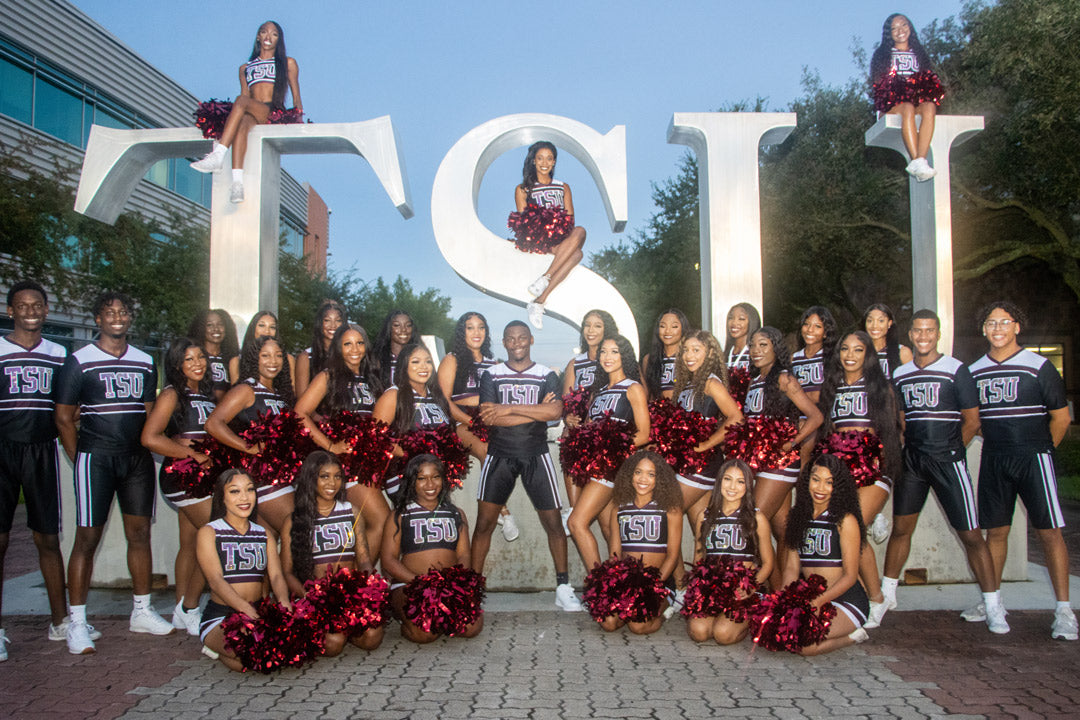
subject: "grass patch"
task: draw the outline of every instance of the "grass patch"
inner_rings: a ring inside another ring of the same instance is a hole
[[[1057,474],[1059,497],[1080,502],[1080,427],[1070,427],[1066,436],[1055,451],[1055,463]]]

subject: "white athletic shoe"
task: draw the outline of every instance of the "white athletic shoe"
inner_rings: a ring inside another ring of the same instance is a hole
[[[913,177],[917,177],[917,171],[919,167],[919,159],[912,159],[904,170]]]
[[[572,512],[572,508],[566,507],[561,509],[561,519],[565,534],[570,537],[571,533],[568,524],[568,520]]]
[[[878,513],[874,518],[869,528],[869,532],[872,540],[877,544],[881,544],[887,541],[889,537],[891,529],[891,521],[882,513]]]
[[[6,637],[6,633],[4,629],[0,627],[0,662],[5,662],[8,658],[8,653],[6,645],[10,643],[10,639]]]
[[[183,607],[183,601],[177,603],[172,616],[172,624],[174,628],[185,631],[189,635],[198,637],[202,612],[199,606],[190,611],[185,611]]]
[[[235,181],[230,185],[229,196],[229,201],[232,203],[237,204],[244,201],[244,187],[242,181]]]
[[[555,593],[555,603],[558,607],[567,612],[582,612],[583,606],[577,597],[571,584],[567,583],[557,586]]]
[[[528,286],[527,291],[532,297],[536,297],[543,293],[550,283],[550,279],[545,275],[540,275],[533,283]]]
[[[925,182],[936,176],[937,172],[934,168],[929,165],[928,161],[924,158],[919,158],[918,161],[919,165],[916,169],[915,176],[918,182]]]
[[[543,303],[530,302],[526,306],[530,323],[537,329],[539,330],[543,328],[543,317],[545,309]]]
[[[198,172],[207,173],[211,173],[223,167],[225,155],[228,149],[225,146],[215,143],[213,149],[200,160],[192,162],[190,166]]]
[[[987,618],[985,603],[981,602],[976,605],[966,610],[961,613],[961,618],[968,622],[984,622]]]
[[[663,617],[666,619],[670,619],[683,607],[686,590],[684,589],[678,589],[675,593],[668,606],[663,613]]]
[[[500,522],[502,525],[502,535],[507,542],[512,542],[519,538],[520,531],[512,514],[508,514],[504,516],[500,515]]]
[[[861,627],[848,634],[848,637],[853,640],[856,644],[860,644],[868,640],[869,640],[869,635],[863,627]]]
[[[48,637],[49,641],[65,641],[67,637],[67,633],[71,622],[69,616],[66,616],[59,625],[49,624]],[[102,633],[98,631],[91,625],[87,624],[89,638],[93,641],[97,641],[102,637]]]
[[[84,622],[71,622],[68,627],[66,637],[69,653],[76,655],[84,655],[97,652],[89,633],[89,626]]]
[[[144,633],[162,636],[172,634],[175,630],[173,624],[167,621],[151,608],[134,609],[130,615],[129,630],[135,633]]]
[[[883,618],[888,611],[896,608],[897,606],[895,599],[886,597],[884,601],[880,603],[872,601],[869,602],[870,609],[867,621],[861,627],[868,629],[874,629],[879,627]]]
[[[1078,623],[1074,611],[1070,608],[1060,608],[1055,613],[1055,617],[1051,631],[1051,638],[1056,639],[1070,640],[1074,641],[1078,639]]]
[[[995,634],[1006,634],[1011,630],[1005,618],[1006,614],[1004,607],[999,604],[986,612],[986,621],[989,631]]]

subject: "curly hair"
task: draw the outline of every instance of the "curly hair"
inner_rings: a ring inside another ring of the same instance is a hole
[[[253,365],[250,361],[250,347],[255,341],[258,322],[264,317],[271,317],[275,324],[275,329],[278,324],[278,319],[275,313],[264,310],[255,314],[247,326],[242,344],[240,345],[239,364],[239,381],[252,377],[257,373],[257,352],[254,356],[256,362]],[[277,329],[272,337],[277,337]],[[286,350],[282,346],[283,354]]]
[[[929,56],[919,40],[914,26],[906,15],[899,13],[893,13],[886,18],[883,25],[881,42],[873,53],[870,66],[870,83],[875,83],[888,73],[891,67],[891,54],[894,47],[894,42],[892,38],[892,20],[897,17],[903,17],[908,23],[910,30],[908,42],[910,50],[915,54],[920,70],[931,70],[932,66]]]
[[[392,384],[391,377],[394,367],[392,360],[392,342],[391,333],[393,320],[400,316],[406,317],[413,326],[413,332],[406,345],[421,343],[421,335],[412,316],[406,311],[402,309],[393,309],[386,316],[373,345],[370,350],[372,375],[377,377],[381,388],[389,388]]]
[[[418,351],[428,352],[427,348],[421,344],[409,344],[403,347],[397,359],[395,374],[398,388],[393,428],[397,433],[404,434],[413,428],[413,422],[415,411],[415,401],[413,395],[413,389],[407,378],[409,360]],[[448,401],[437,381],[437,374],[433,371],[425,384],[425,390],[428,397],[432,398],[442,410],[447,418],[451,417]]]
[[[616,473],[612,501],[616,507],[633,502],[636,496],[633,480],[634,472],[642,460],[649,460],[656,470],[656,479],[653,494],[653,501],[665,512],[682,508],[682,494],[674,471],[661,455],[649,450],[639,450],[624,461]]]
[[[91,305],[91,311],[92,317],[96,318],[101,315],[105,308],[116,301],[120,302],[128,313],[133,315],[135,311],[135,301],[128,295],[122,292],[116,291],[104,291],[95,297]]]
[[[622,371],[628,379],[640,382],[640,369],[633,348],[628,339],[621,335],[616,335],[612,337],[606,337],[601,341],[601,345],[609,340],[614,342],[622,360]],[[598,364],[596,370],[594,382],[588,389],[590,400],[611,384],[609,374]]]
[[[289,355],[282,350],[282,367],[273,379],[272,390],[290,407],[294,405],[295,399],[291,379],[291,365]],[[247,375],[243,375],[243,379],[251,378],[258,379],[258,363],[260,352],[265,345],[271,342],[276,344],[281,348],[280,342],[274,336],[261,336],[245,346],[240,363],[242,371],[245,367],[253,368],[253,372]]]
[[[339,327],[347,324],[348,320],[347,311],[343,305],[333,300],[327,300],[320,305],[315,316],[310,354],[310,377],[312,378],[321,370],[325,369],[330,350],[323,346],[325,341],[322,330],[322,326],[325,319],[330,312],[337,311],[342,321]]]
[[[1006,300],[998,300],[989,303],[980,308],[976,316],[977,328],[980,332],[989,316],[995,309],[1000,309],[1007,313],[1022,329],[1027,326],[1028,320],[1026,315],[1022,309],[1013,302]]]
[[[295,507],[292,515],[291,538],[291,552],[293,564],[293,574],[302,582],[314,578],[313,541],[314,527],[318,517],[317,491],[319,472],[324,466],[333,465],[340,467],[340,462],[336,456],[323,450],[317,450],[307,455],[294,481],[295,495]],[[335,496],[336,501],[345,502],[346,494],[345,483],[343,479]]]
[[[713,529],[724,515],[723,510],[724,498],[721,486],[721,480],[726,473],[733,468],[739,470],[745,480],[746,490],[737,510],[737,521],[746,543],[746,551],[753,555],[756,563],[762,563],[757,534],[757,512],[754,497],[755,478],[752,470],[742,459],[735,458],[725,461],[720,467],[716,476],[716,483],[710,493],[708,504],[705,509],[699,535],[699,542],[703,548]]]
[[[238,356],[240,352],[237,332],[235,323],[229,313],[221,308],[200,310],[196,315],[189,326],[187,336],[206,349],[206,325],[211,315],[217,315],[225,329],[225,333],[220,345],[220,356],[226,364],[234,357]]]
[[[692,329],[686,315],[678,308],[668,308],[660,313],[655,323],[650,346],[647,356],[650,361],[646,369],[643,380],[648,392],[649,398],[657,398],[661,396],[661,381],[665,348],[659,334],[661,320],[667,315],[673,315],[681,325],[683,339]]]
[[[450,351],[456,358],[456,366],[454,382],[454,386],[466,386],[469,382],[478,383],[477,363],[472,352],[466,340],[466,325],[471,318],[477,318],[484,324],[484,339],[480,348],[481,356],[485,358],[493,358],[490,327],[484,315],[475,311],[468,311],[458,319],[455,329]]]
[[[537,183],[537,176],[534,163],[536,154],[542,149],[547,149],[551,151],[553,155],[553,159],[557,161],[558,152],[554,144],[548,141],[538,141],[529,146],[524,162],[522,175],[523,179],[521,184],[526,192],[530,191]],[[554,179],[554,166],[551,172],[552,179]]]
[[[184,361],[188,350],[194,347],[203,353],[205,360],[205,351],[199,343],[186,337],[176,339],[169,345],[164,358],[164,372],[166,384],[172,387],[181,401],[177,403],[172,415],[172,422],[178,424],[182,421],[183,410],[182,401],[189,396],[188,380],[183,370]],[[198,384],[198,393],[210,397],[213,390],[213,383],[208,369]]]
[[[832,413],[837,390],[846,384],[839,345],[852,336],[866,348],[862,374],[866,389],[869,417],[873,430],[882,443],[882,470],[885,475],[898,482],[902,466],[900,414],[894,388],[885,376],[874,352],[871,338],[863,330],[856,330],[843,336],[833,357],[825,363],[825,374],[819,397],[818,406],[825,418],[819,436],[826,437],[835,431]]]
[[[449,499],[452,488],[445,478],[445,465],[436,455],[424,453],[410,459],[402,473],[399,489],[393,499],[394,505],[394,521],[397,528],[395,535],[400,531],[400,518],[409,504],[416,502],[417,497],[416,488],[416,479],[422,466],[429,463],[435,465],[439,474],[443,481],[437,505],[441,505]]]
[[[43,303],[48,304],[48,297],[44,287],[34,280],[27,279],[16,282],[9,289],[7,295],[7,306],[13,306],[16,294],[23,291],[29,290],[37,293],[41,296]]]
[[[288,57],[286,52],[284,32],[280,24],[275,21],[270,20],[260,24],[258,31],[268,24],[273,25],[278,35],[278,40],[274,55],[275,78],[272,99],[272,109],[284,109],[285,96],[288,85]],[[249,62],[259,57],[261,50],[257,31],[252,52],[249,58]]]
[[[730,318],[733,312],[737,309],[742,309],[748,317],[747,340],[762,326],[760,314],[752,304],[747,302],[741,302],[732,306],[727,313],[726,318]],[[729,354],[735,341],[727,334],[726,341],[723,349],[725,355]]]
[[[885,348],[890,374],[900,367],[900,352],[899,329],[893,312],[890,307],[882,303],[874,303],[865,310],[862,319],[860,329],[865,330],[870,313],[876,310],[884,314],[890,322],[885,338]],[[871,345],[870,350],[876,354],[876,349]]]
[[[774,351],[775,360],[768,374],[764,380],[764,393],[762,415],[766,417],[779,418],[787,418],[797,425],[800,415],[798,408],[779,387],[779,378],[782,373],[791,374],[791,357],[784,335],[777,329],[771,326],[766,326],[753,333],[750,340],[751,344],[754,337],[763,336],[770,341]],[[751,366],[751,374],[755,377],[760,375],[758,368]]]
[[[726,387],[728,382],[728,370],[720,344],[712,334],[705,330],[697,330],[685,335],[683,341],[683,349],[680,353],[676,363],[676,372],[673,398],[677,398],[685,389],[690,388],[693,392],[695,403],[704,397],[708,378],[712,375],[718,376]],[[686,340],[694,339],[705,345],[707,352],[705,360],[702,365],[696,372],[692,373],[686,365],[683,356],[686,346]]]
[[[350,407],[352,401],[350,389],[354,376],[345,361],[342,347],[345,334],[351,330],[360,334],[366,348],[370,348],[369,339],[365,329],[358,324],[346,323],[338,327],[332,340],[326,365],[327,379],[326,393],[319,407],[320,412],[327,416]],[[366,352],[360,363],[359,376],[367,382],[376,396],[381,393],[382,388],[376,386],[377,381],[371,371],[370,352]]]
[[[797,337],[797,349],[805,349],[806,343],[801,331],[802,326],[813,316],[817,316],[821,322],[824,330],[822,346],[822,358],[830,358],[839,339],[839,327],[832,313],[825,306],[816,305],[807,308],[803,313],[799,322],[799,330],[795,333]]]
[[[813,517],[813,500],[809,490],[809,481],[814,467],[824,467],[831,473],[833,480],[833,490],[828,507],[829,518],[838,528],[845,515],[853,515],[858,525],[861,542],[865,542],[866,529],[863,522],[856,484],[846,463],[835,455],[821,454],[802,470],[795,487],[795,502],[788,518],[785,539],[788,547],[797,550],[802,547],[807,529]]]
[[[224,500],[225,487],[237,476],[243,476],[254,482],[248,472],[242,469],[231,468],[225,470],[219,474],[214,483],[214,487],[211,499],[211,508],[210,521],[222,518],[226,515]],[[257,493],[253,492],[253,506],[249,518],[257,517],[258,505]]]

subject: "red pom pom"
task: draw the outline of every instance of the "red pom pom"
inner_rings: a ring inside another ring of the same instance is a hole
[[[461,565],[432,570],[413,579],[404,588],[405,599],[404,616],[424,632],[451,636],[461,634],[483,614],[482,604],[486,588],[486,579],[474,571]]]
[[[344,568],[340,568],[320,579],[305,582],[306,595],[295,603],[296,613],[306,618],[325,633],[342,633],[348,636],[360,634],[370,628],[385,624],[389,619],[389,585],[382,575]]]
[[[256,455],[243,454],[244,468],[250,473],[257,487],[290,485],[307,455],[318,449],[310,437],[310,433],[295,412],[287,410],[277,414],[262,415],[238,435],[250,445],[260,445],[263,449]]]
[[[811,601],[822,594],[828,585],[820,575],[815,574],[795,581],[776,593],[763,596],[750,613],[750,631],[754,642],[769,650],[797,653],[800,649],[820,642],[828,636],[829,628],[837,610],[831,603],[827,603],[818,610],[812,608]]]
[[[584,487],[590,478],[600,478],[613,481],[618,468],[634,452],[633,436],[627,423],[607,417],[598,421],[583,423],[569,430],[560,440],[560,463],[564,472],[578,487]]]
[[[870,486],[882,478],[881,466],[882,442],[876,434],[861,430],[847,430],[833,433],[816,444],[813,455],[831,454],[841,458],[848,466],[858,488]]]
[[[723,614],[735,622],[744,622],[747,618],[747,613],[758,601],[758,585],[755,578],[757,570],[742,561],[727,555],[704,558],[695,564],[689,574],[681,614],[686,617],[713,617]]]
[[[714,418],[707,418],[697,413],[685,410],[676,403],[665,400],[655,400],[649,404],[650,423],[650,441],[658,453],[680,474],[686,475],[701,471],[715,455],[717,447],[703,453],[694,452],[694,448],[707,439],[715,432],[719,421]]]
[[[541,207],[530,202],[522,212],[511,212],[507,225],[515,234],[514,242],[517,249],[526,252],[540,254],[550,253],[575,227],[573,216],[566,213],[564,209],[556,207]]]
[[[303,112],[296,108],[291,108],[287,109],[275,109],[270,112],[268,118],[268,123],[273,124],[295,124],[304,122]]]
[[[307,618],[286,610],[282,605],[268,597],[253,603],[259,619],[253,620],[243,613],[232,613],[222,623],[225,648],[236,654],[245,669],[267,674],[283,667],[297,667],[314,659],[323,652],[323,634]]]
[[[196,127],[201,130],[205,139],[220,139],[227,119],[233,105],[232,101],[220,101],[212,99],[199,104],[193,114]]]
[[[178,486],[191,499],[203,499],[211,496],[218,476],[227,469],[242,467],[245,454],[221,443],[211,436],[192,442],[192,449],[207,456],[210,462],[208,466],[203,467],[192,458],[176,459],[165,468],[165,472],[172,474]]]
[[[563,395],[562,400],[563,404],[562,417],[566,417],[572,415],[583,420],[587,417],[590,401],[590,393],[588,389],[584,387],[578,387]]]
[[[384,473],[393,453],[393,438],[390,426],[366,414],[348,411],[342,411],[323,421],[319,426],[322,432],[334,443],[344,440],[350,447],[352,451],[338,455],[346,481],[355,481],[366,486],[379,487]]]
[[[435,455],[441,459],[445,467],[446,479],[454,489],[462,487],[464,478],[469,471],[470,456],[460,439],[451,427],[445,424],[426,429],[414,429],[400,438],[399,443],[405,454],[404,463],[418,455],[428,453]]]
[[[723,442],[725,456],[729,458],[740,458],[756,472],[786,467],[798,461],[800,456],[797,448],[785,453],[780,448],[795,437],[798,431],[794,424],[786,418],[776,418],[761,416],[754,416],[745,419],[742,423],[729,427]]]
[[[593,568],[586,577],[583,600],[594,620],[601,622],[608,617],[617,616],[625,622],[646,622],[659,616],[670,593],[661,578],[659,568],[644,566],[640,559],[631,556],[626,558],[612,558]]]
[[[467,429],[481,442],[488,442],[490,429],[482,419],[479,414],[479,409],[477,406],[471,413],[468,408],[466,411],[472,416]]]
[[[910,103],[916,106],[926,102],[932,102],[939,106],[945,94],[938,77],[932,70],[923,70],[909,76],[901,76],[892,70],[872,85],[871,94],[876,112],[885,113],[897,104]]]
[[[737,366],[728,369],[728,384],[727,388],[729,393],[742,410],[744,403],[751,379],[749,370],[742,366]]]

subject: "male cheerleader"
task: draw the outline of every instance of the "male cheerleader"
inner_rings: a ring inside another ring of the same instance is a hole
[[[69,356],[59,374],[56,401],[56,423],[64,450],[75,465],[76,533],[67,571],[71,616],[67,634],[68,650],[73,654],[86,654],[96,651],[86,617],[86,600],[93,569],[93,560],[115,495],[119,503],[127,545],[127,559],[134,590],[134,605],[128,629],[133,632],[166,635],[174,631],[173,625],[161,617],[150,605],[152,559],[150,541],[150,524],[155,502],[155,473],[151,455],[140,443],[141,430],[156,394],[157,373],[151,358],[144,352],[127,344],[135,304],[130,297],[118,292],[104,292],[94,302],[92,311],[100,332],[99,339]],[[79,413],[80,427],[76,430],[75,417]]]
[[[557,475],[547,447],[547,422],[559,420],[562,410],[558,378],[554,371],[531,360],[531,349],[534,339],[528,326],[520,321],[511,321],[504,330],[503,343],[509,359],[487,369],[481,377],[479,391],[480,417],[490,427],[488,454],[483,464],[478,493],[478,511],[472,543],[472,568],[482,574],[491,539],[501,509],[510,497],[519,476],[546,533],[557,576],[555,604],[566,611],[581,611],[582,607],[568,579],[568,545],[561,519]]]
[[[989,352],[969,367],[978,391],[980,420],[984,439],[978,493],[978,513],[981,527],[987,530],[987,541],[993,561],[996,579],[999,585],[1008,551],[1007,543],[1017,496],[1022,500],[1042,545],[1057,603],[1050,637],[1077,641],[1077,621],[1069,601],[1068,552],[1061,533],[1064,522],[1057,496],[1057,486],[1051,451],[1062,441],[1070,423],[1064,384],[1055,367],[1042,356],[1022,348],[1017,337],[1027,322],[1021,310],[1011,302],[996,301],[981,309],[978,322],[989,344]],[[963,614],[966,621],[982,620],[978,606]]]
[[[912,535],[931,487],[965,549],[969,565],[983,593],[984,614],[990,632],[1003,634],[1009,631],[991,556],[978,524],[974,487],[966,463],[966,446],[980,429],[978,391],[967,367],[954,358],[939,353],[940,319],[933,310],[923,309],[914,313],[909,335],[914,351],[913,361],[903,365],[895,371],[893,378],[905,416],[904,472],[894,491],[893,528],[886,552],[882,590],[886,600],[881,603],[871,602],[869,618],[864,627],[878,627],[886,611],[896,607],[896,594],[900,573],[909,555]]]

